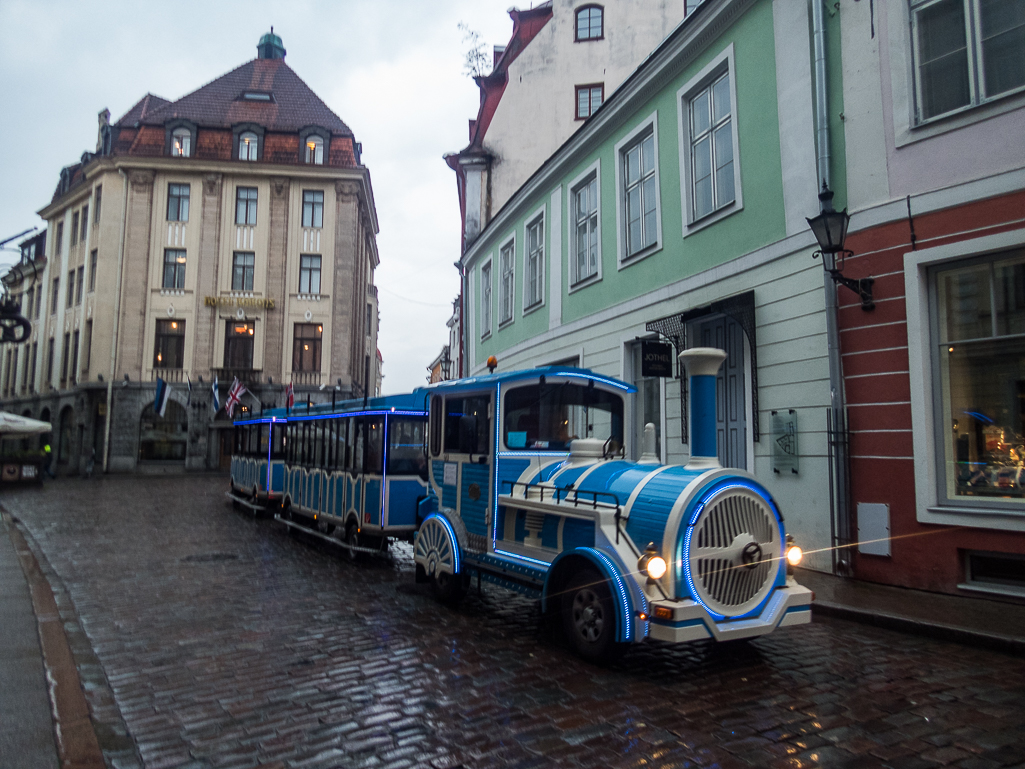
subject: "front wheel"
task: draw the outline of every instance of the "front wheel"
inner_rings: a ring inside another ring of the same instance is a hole
[[[616,627],[615,609],[608,586],[604,579],[593,569],[584,569],[573,575],[562,598],[562,615],[564,632],[574,650],[586,660],[598,663],[611,662],[625,650],[625,644],[615,643]]]
[[[360,538],[357,524],[351,520],[346,529],[345,541],[349,548],[347,549],[348,555],[348,559],[352,562],[358,561],[360,555],[359,551],[352,549],[360,546]]]

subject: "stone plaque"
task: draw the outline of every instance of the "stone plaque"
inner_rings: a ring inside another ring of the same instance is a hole
[[[772,463],[773,471],[778,474],[798,474],[799,466],[798,441],[798,424],[797,413],[793,408],[785,411],[771,411]]]

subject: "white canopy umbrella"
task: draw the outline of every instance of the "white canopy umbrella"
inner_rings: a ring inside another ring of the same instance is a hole
[[[0,437],[6,438],[11,437],[21,437],[52,432],[52,427],[51,423],[33,419],[7,412],[0,411]]]

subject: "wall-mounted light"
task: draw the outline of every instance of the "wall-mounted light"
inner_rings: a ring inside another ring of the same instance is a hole
[[[861,300],[863,310],[870,310],[874,308],[872,289],[874,278],[851,279],[842,275],[845,258],[854,253],[844,248],[850,218],[846,209],[838,212],[833,209],[832,200],[834,194],[824,182],[822,190],[819,195],[820,205],[820,215],[806,219],[816,238],[819,249],[813,256],[821,256],[823,267],[836,284],[843,285],[857,294]]]

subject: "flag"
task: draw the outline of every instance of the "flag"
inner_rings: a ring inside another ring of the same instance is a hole
[[[187,373],[187,387],[188,389],[186,406],[191,405],[192,389],[191,380]]]
[[[218,390],[218,382],[216,374],[215,379],[212,385],[212,410],[216,413],[220,408],[220,404]]]
[[[171,392],[171,388],[166,381],[158,377],[155,398],[153,406],[154,410],[160,417],[164,417],[167,405]]]
[[[229,391],[225,403],[225,409],[228,417],[231,418],[235,408],[240,402],[241,397],[246,391],[244,385],[235,377]]]
[[[286,387],[286,400],[287,408],[291,409],[294,405],[294,392],[293,385],[290,381]]]

